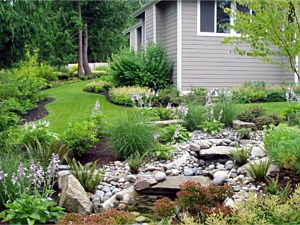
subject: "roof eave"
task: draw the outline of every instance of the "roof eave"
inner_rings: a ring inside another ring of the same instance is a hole
[[[125,35],[130,33],[130,30],[137,28],[141,26],[142,26],[142,22],[141,21],[139,22],[134,25],[123,31],[123,35],[124,33]]]
[[[153,5],[158,3],[158,2],[162,0],[153,0],[146,3],[146,4],[132,14],[133,17],[135,18],[141,15],[145,10],[147,8]]]

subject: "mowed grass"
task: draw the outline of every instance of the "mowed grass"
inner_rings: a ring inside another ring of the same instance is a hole
[[[45,90],[45,92],[49,98],[55,98],[55,101],[48,104],[45,107],[50,114],[44,119],[50,121],[50,130],[56,133],[61,134],[66,130],[69,124],[77,122],[82,122],[88,119],[94,106],[97,99],[100,101],[101,109],[105,114],[109,118],[113,118],[125,112],[129,108],[126,108],[109,103],[111,102],[106,101],[105,96],[97,94],[89,93],[83,91],[84,86],[88,83],[93,81],[89,80],[61,86],[54,88]]]
[[[239,112],[242,112],[248,108],[252,106],[260,106],[265,108],[266,110],[266,112],[272,113],[276,113],[282,116],[284,115],[284,111],[289,107],[293,105],[299,104],[295,102],[272,102],[270,103],[257,103],[243,104],[239,104],[238,107]]]

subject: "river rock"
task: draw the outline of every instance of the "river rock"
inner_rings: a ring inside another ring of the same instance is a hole
[[[200,145],[199,145],[195,143],[191,143],[189,147],[190,150],[193,151],[200,151],[201,148]]]
[[[168,176],[165,180],[152,186],[141,191],[142,194],[165,195],[171,195],[175,196],[175,195],[179,190],[180,192],[180,186],[188,181],[196,182],[197,183],[201,183],[202,186],[206,186],[210,185],[212,181],[209,177],[203,176],[193,176],[189,177],[181,176]]]
[[[152,177],[140,177],[140,179],[139,177],[135,183],[134,182],[134,187],[135,191],[140,191],[150,187],[150,186],[155,184],[158,182]]]
[[[184,171],[184,176],[193,176],[194,175],[194,171],[193,170],[189,168],[185,168]]]
[[[266,154],[264,150],[260,147],[256,146],[255,146],[252,148],[251,155],[257,156],[255,157],[261,157],[259,158],[266,156]]]
[[[228,173],[225,171],[219,171],[215,172],[213,176],[214,176],[214,178],[212,182],[214,183],[212,184],[219,185],[223,185],[225,181],[228,177]]]
[[[233,128],[237,130],[237,129],[246,128],[256,129],[256,125],[254,123],[241,121],[239,120],[234,120],[233,123]]]
[[[135,183],[137,179],[135,175],[128,175],[126,178],[127,181],[131,183]]]
[[[72,212],[76,211],[77,213],[90,214],[91,212],[92,206],[92,202],[90,201],[88,196],[84,189],[81,185],[79,181],[72,175],[70,175],[65,177],[61,179],[62,190],[60,195],[59,206],[65,208],[68,212]]]
[[[166,179],[166,174],[163,172],[157,172],[154,177],[157,182],[160,182]]]
[[[200,157],[203,159],[216,159],[225,158],[229,158],[230,152],[235,149],[234,147],[222,146],[214,146],[209,149],[201,150],[200,151]]]

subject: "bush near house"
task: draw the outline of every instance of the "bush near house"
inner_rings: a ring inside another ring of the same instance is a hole
[[[172,73],[173,67],[172,63],[168,60],[166,51],[163,48],[161,44],[154,44],[154,43],[147,46],[147,50],[143,50],[139,52],[134,51],[129,49],[124,49],[119,53],[112,56],[111,61],[111,66],[112,74],[114,78],[114,82],[116,86],[136,86],[147,87],[155,89],[162,89],[169,86],[171,83],[170,77]]]
[[[116,87],[110,89],[109,94],[111,101],[117,104],[124,105],[132,106],[134,104],[131,98],[133,94],[134,95],[139,95],[143,97],[144,97],[147,91],[149,91],[149,89],[144,87]]]

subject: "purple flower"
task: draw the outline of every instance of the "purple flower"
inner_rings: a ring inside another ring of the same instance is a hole
[[[166,109],[171,109],[172,108],[170,103],[168,101],[167,107],[166,105]]]
[[[25,171],[28,169],[25,168],[23,163],[21,161],[20,163],[17,171],[18,173],[18,177],[21,178],[25,177],[26,173],[25,175]]]
[[[223,113],[223,109],[221,109],[219,115],[218,120],[220,121],[222,118]]]
[[[48,177],[49,179],[50,177],[50,179],[55,177],[56,176],[56,172],[58,169],[59,163],[60,161],[59,156],[58,154],[54,154],[53,152],[51,159],[50,158],[50,163],[47,169]]]
[[[28,178],[31,180],[32,184],[38,186],[39,188],[44,181],[44,171],[40,163],[35,164],[34,161],[31,161],[29,169],[29,174]]]
[[[178,109],[180,114],[182,117],[186,117],[186,116],[188,113],[188,107],[186,105],[180,104],[182,105],[179,105]]]
[[[14,172],[13,173],[11,179],[13,185],[15,185],[18,179],[18,178]]]
[[[5,174],[4,171],[0,169],[0,181],[5,179],[7,176],[6,172]]]
[[[100,103],[98,99],[97,99],[94,107],[92,111],[92,115],[94,115],[100,112]]]

